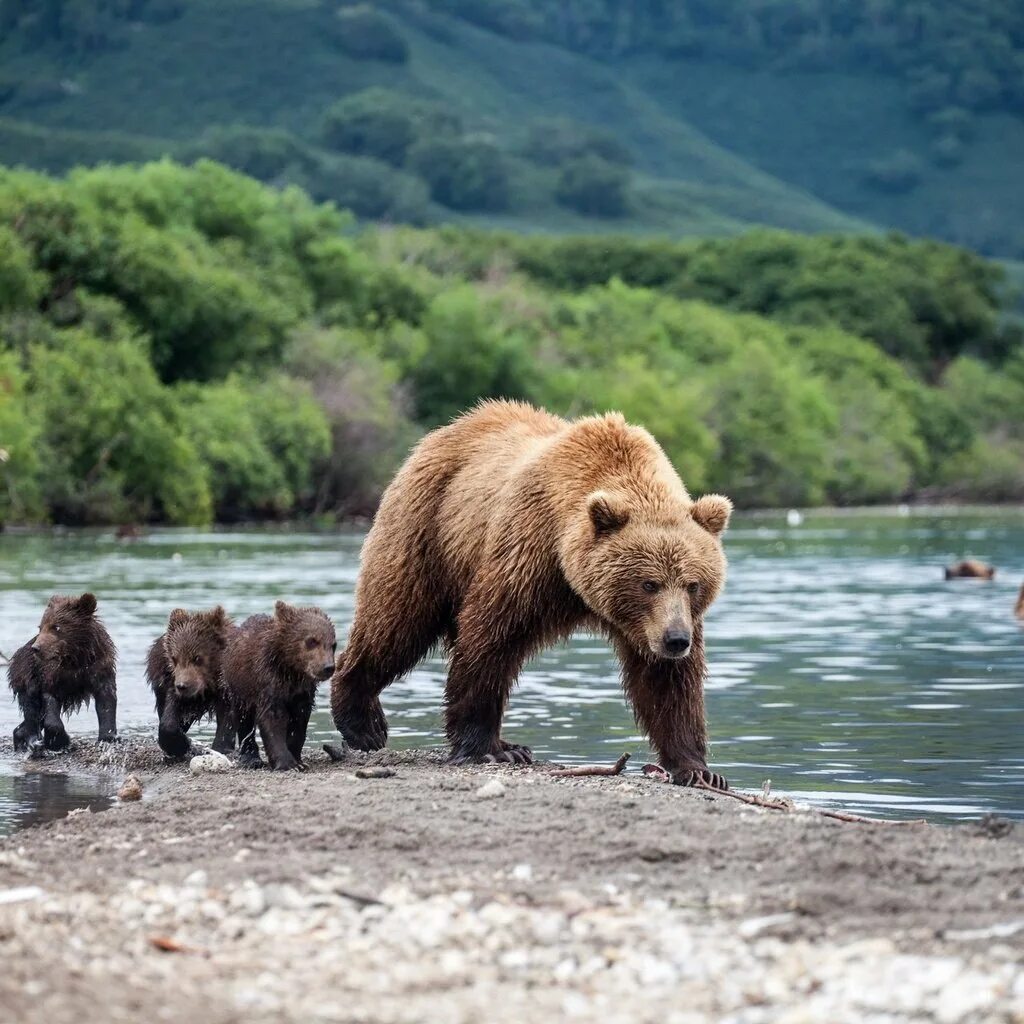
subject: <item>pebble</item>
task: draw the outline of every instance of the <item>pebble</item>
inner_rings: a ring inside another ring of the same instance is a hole
[[[141,782],[137,776],[133,774],[126,777],[117,794],[118,799],[124,802],[137,801],[142,799],[143,793],[143,788]]]
[[[194,775],[209,773],[223,773],[231,770],[232,762],[224,755],[214,750],[208,753],[192,757],[189,763],[189,772]]]
[[[359,779],[380,779],[394,777],[396,773],[394,769],[388,767],[378,766],[370,766],[356,769],[354,773],[355,777]]]
[[[498,779],[492,779],[478,788],[475,792],[476,796],[482,799],[491,799],[503,797],[506,791],[504,786]]]

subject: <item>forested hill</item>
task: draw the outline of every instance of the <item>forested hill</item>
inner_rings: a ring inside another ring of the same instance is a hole
[[[0,0],[0,161],[59,171],[79,163],[212,156],[272,184],[298,183],[319,199],[334,199],[363,217],[423,224],[454,220],[545,231],[729,234],[757,224],[807,231],[848,231],[881,226],[951,240],[1000,257],[1024,258],[1024,8],[1017,0],[674,0],[394,0],[382,4],[311,0]]]

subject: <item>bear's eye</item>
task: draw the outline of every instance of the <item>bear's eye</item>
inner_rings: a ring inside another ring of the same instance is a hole
[[[691,596],[695,596],[699,593],[700,589],[700,582],[692,582],[688,584],[686,589]]]
[[[308,638],[305,643],[306,648],[311,650],[317,646],[318,642],[316,638]]]
[[[194,665],[201,668],[204,663],[204,658],[201,656],[196,656],[193,661]]]
[[[653,594],[657,592],[659,588],[659,584],[655,581],[651,580],[643,581],[642,588],[645,592]]]
[[[61,628],[60,625],[54,625],[53,629],[55,633],[59,634],[61,632]]]

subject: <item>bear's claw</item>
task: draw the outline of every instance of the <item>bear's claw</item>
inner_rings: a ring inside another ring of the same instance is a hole
[[[725,791],[729,789],[728,781],[720,774],[705,768],[704,769],[684,770],[674,773],[672,779],[673,784],[688,787],[708,787],[719,790]]]
[[[388,730],[387,721],[379,700],[375,699],[370,706],[355,708],[347,708],[338,712],[335,716],[335,724],[349,747],[369,752],[381,749],[387,744]]]
[[[533,764],[533,753],[528,747],[499,740],[497,748],[493,748],[486,753],[461,753],[453,752],[447,762],[452,765],[479,764],[486,763],[504,763],[516,765],[528,765]]]

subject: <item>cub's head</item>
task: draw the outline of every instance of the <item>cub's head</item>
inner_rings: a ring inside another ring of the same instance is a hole
[[[195,613],[178,608],[171,612],[164,638],[164,652],[172,671],[175,690],[179,696],[187,698],[201,697],[213,692],[217,687],[220,676],[222,657],[232,623],[222,607],[217,606],[211,611]]]
[[[279,655],[290,668],[314,681],[326,680],[333,674],[335,665],[336,643],[335,629],[329,617],[317,607],[297,607],[278,600],[275,605],[274,617]]]
[[[42,616],[38,633],[31,645],[33,652],[43,660],[53,662],[67,661],[92,654],[98,621],[95,617],[97,602],[92,592],[77,597],[57,595],[52,596]]]
[[[592,611],[648,659],[681,659],[690,653],[694,628],[720,591],[725,579],[726,563],[719,537],[728,524],[732,508],[730,500],[718,495],[704,495],[677,516],[659,517],[633,511],[621,495],[599,490],[586,499],[584,517],[569,548],[562,553],[567,580]]]

